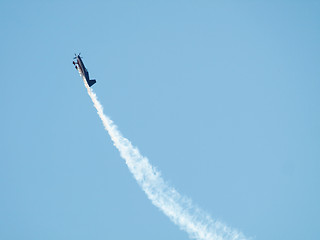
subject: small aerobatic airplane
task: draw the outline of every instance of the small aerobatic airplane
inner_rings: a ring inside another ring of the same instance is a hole
[[[73,60],[73,64],[74,64],[76,69],[78,70],[82,77],[83,76],[87,82],[90,88],[94,83],[95,85],[96,81],[95,79],[90,80],[88,71],[87,70],[85,67],[83,62],[80,56],[80,52],[77,56],[76,53],[74,59],[78,60],[75,63]]]

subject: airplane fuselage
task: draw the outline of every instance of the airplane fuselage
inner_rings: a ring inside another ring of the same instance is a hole
[[[77,62],[75,63],[74,61],[73,63],[78,71],[79,71],[80,75],[84,77],[89,86],[90,87],[97,82],[95,81],[97,80],[90,80],[88,71],[87,70],[85,67],[83,62],[80,56],[80,54],[76,56],[76,58]]]
[[[89,74],[87,70],[84,65],[83,61],[82,60],[78,55],[77,57],[77,62],[79,69],[80,72],[82,76],[84,76],[87,81],[89,80]]]

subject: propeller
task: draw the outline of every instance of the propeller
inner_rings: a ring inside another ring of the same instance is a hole
[[[80,52],[78,55],[75,53],[75,57],[72,59],[77,59],[78,56],[80,57],[80,53],[81,54]]]

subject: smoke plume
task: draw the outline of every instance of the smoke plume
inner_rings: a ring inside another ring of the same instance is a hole
[[[85,86],[90,97],[105,128],[109,134],[115,146],[119,151],[121,156],[125,161],[130,171],[140,186],[154,205],[157,207],[177,225],[183,230],[187,232],[190,238],[201,240],[244,240],[246,239],[243,234],[226,226],[226,225],[218,221],[213,220],[210,216],[201,210],[194,206],[191,200],[179,194],[176,190],[163,180],[159,171],[149,163],[148,159],[140,154],[139,150],[131,144],[129,140],[123,137],[112,120],[103,113],[103,108],[98,100],[96,95],[88,85],[84,78]]]

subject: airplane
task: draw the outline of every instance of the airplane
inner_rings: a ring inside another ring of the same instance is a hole
[[[82,77],[83,76],[87,82],[90,88],[94,83],[95,85],[96,81],[95,79],[90,80],[88,71],[87,70],[85,67],[83,62],[80,56],[80,52],[77,56],[76,53],[74,59],[78,60],[75,63],[73,60],[73,64],[74,64],[76,69],[78,70]]]

